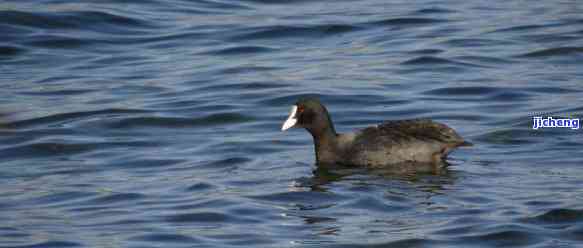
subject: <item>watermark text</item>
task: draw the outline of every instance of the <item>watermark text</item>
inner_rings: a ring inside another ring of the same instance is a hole
[[[560,118],[546,117],[537,116],[533,117],[533,124],[532,129],[547,128],[570,128],[575,130],[580,128],[580,119],[578,118]]]

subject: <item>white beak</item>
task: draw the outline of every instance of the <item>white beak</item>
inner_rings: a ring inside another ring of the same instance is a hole
[[[284,131],[294,126],[297,122],[296,114],[297,110],[297,106],[295,105],[293,106],[292,106],[289,117],[287,119],[284,123],[281,129],[283,131]]]

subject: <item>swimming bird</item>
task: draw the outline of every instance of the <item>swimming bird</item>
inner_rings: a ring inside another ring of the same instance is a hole
[[[337,133],[327,110],[319,100],[314,98],[307,98],[300,100],[293,105],[289,116],[282,126],[282,132],[291,128],[305,128],[313,137],[315,148],[316,161],[317,165],[337,164],[361,166],[374,168],[391,166],[403,163],[429,163],[440,166],[452,149],[462,146],[471,146],[471,143],[467,142],[451,128],[444,124],[425,119],[386,121],[379,125],[369,127],[349,133]]]

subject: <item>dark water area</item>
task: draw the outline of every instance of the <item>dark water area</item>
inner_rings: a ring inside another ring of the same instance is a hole
[[[582,117],[583,108],[583,6],[580,1],[284,1],[262,0],[232,1],[60,1],[2,1],[0,7],[0,247],[580,247],[583,241],[583,131],[566,128],[532,129],[532,116]],[[475,146],[454,151],[448,160],[451,166],[439,173],[391,173],[361,169],[316,169],[311,136],[303,130],[279,131],[292,103],[304,95],[317,96],[326,104],[340,133],[364,127],[389,119],[430,118],[450,125]]]

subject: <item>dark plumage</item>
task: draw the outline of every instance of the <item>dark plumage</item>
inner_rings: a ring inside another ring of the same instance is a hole
[[[318,164],[341,164],[374,167],[383,167],[403,163],[423,163],[442,164],[443,160],[453,148],[471,145],[458,135],[454,130],[443,124],[426,119],[410,120],[388,121],[376,126],[370,127],[351,133],[337,134],[327,110],[317,99],[302,99],[293,106],[289,117],[283,125],[282,130],[294,127],[303,127],[313,136],[315,147],[316,159]]]

